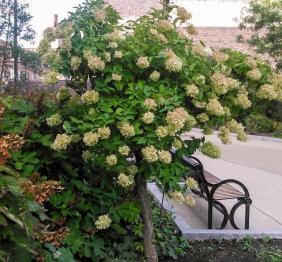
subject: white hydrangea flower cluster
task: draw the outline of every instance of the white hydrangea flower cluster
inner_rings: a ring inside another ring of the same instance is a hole
[[[87,162],[87,161],[91,160],[92,156],[92,153],[90,151],[86,150],[82,152],[82,156],[83,160]]]
[[[101,217],[100,215],[96,221],[95,220],[95,225],[98,230],[101,230],[109,228],[112,221],[109,216],[110,215],[101,215]]]
[[[106,158],[106,162],[109,166],[113,166],[117,164],[117,156],[114,154],[110,154],[112,155],[108,155]]]
[[[173,147],[177,149],[181,149],[183,146],[183,144],[181,140],[177,139],[175,139],[172,144]]]
[[[130,149],[128,146],[124,145],[125,146],[120,146],[118,149],[118,151],[121,155],[126,156],[128,156],[131,150]]]
[[[238,133],[244,130],[244,128],[242,124],[237,122],[235,119],[233,119],[231,120],[226,123],[226,127],[232,132]]]
[[[106,20],[107,16],[107,15],[105,11],[106,10],[100,9],[97,10],[96,9],[94,13],[95,21],[99,23],[102,23]]]
[[[70,145],[72,141],[72,137],[66,134],[57,134],[56,138],[55,139],[55,140],[51,146],[52,149],[56,151],[65,150],[66,150],[69,145]]]
[[[89,68],[94,71],[103,71],[105,67],[105,62],[99,57],[95,55],[91,55],[87,58],[88,66]]]
[[[152,111],[156,110],[158,106],[156,101],[154,99],[146,98],[144,102],[144,106],[149,110],[153,110]]]
[[[122,80],[122,76],[118,74],[114,73],[112,75],[112,79],[113,81],[117,81],[118,82]]]
[[[176,133],[182,129],[183,129],[187,121],[188,121],[189,115],[186,110],[182,107],[178,107],[180,108],[176,108],[172,111],[167,113],[166,120],[168,127],[169,132],[174,133]]]
[[[56,98],[59,100],[57,101],[62,101],[69,98],[71,96],[69,88],[65,87],[67,86],[62,86],[64,87],[61,87],[59,91],[56,96]]]
[[[88,105],[97,103],[99,100],[99,93],[97,91],[93,90],[88,90],[90,91],[86,91],[83,95],[82,93],[81,100],[81,102],[85,104],[89,104]]]
[[[206,107],[206,102],[204,101],[198,101],[200,100],[193,99],[192,101],[193,105],[197,108],[202,109]]]
[[[168,70],[170,72],[178,72],[182,70],[183,63],[181,59],[175,55],[167,59],[167,61],[165,63],[166,70]]]
[[[88,132],[84,134],[83,141],[85,144],[86,145],[91,147],[96,145],[99,141],[99,135],[96,133],[92,132]]]
[[[201,43],[197,43],[192,46],[192,50],[193,54],[198,55],[205,56],[208,54],[205,52],[205,48]]]
[[[114,49],[118,48],[118,43],[116,42],[110,42],[109,45],[110,48]]]
[[[158,152],[156,148],[154,146],[150,145],[151,146],[148,146],[142,149],[141,151],[144,158],[148,163],[151,163],[157,161],[159,157],[158,156]]]
[[[60,125],[62,123],[62,119],[61,115],[57,113],[58,114],[55,114],[48,118],[46,118],[46,122],[48,126],[53,127]]]
[[[278,95],[276,91],[274,86],[272,85],[266,84],[262,86],[261,86],[258,91],[257,90],[256,96],[262,99],[273,100],[275,100],[276,99]]]
[[[192,17],[191,13],[190,13],[183,7],[178,7],[177,10],[177,15],[178,17],[183,23],[187,21]]]
[[[139,57],[138,58],[136,64],[139,68],[145,69],[149,67],[150,65],[150,63],[147,57],[143,56]]]
[[[134,165],[130,165],[127,170],[129,174],[133,176],[137,174],[138,172],[138,167]]]
[[[171,163],[172,159],[172,157],[169,151],[161,150],[159,151],[158,152],[158,157],[160,161],[167,164]]]
[[[209,116],[205,113],[201,113],[197,115],[196,118],[198,121],[198,122],[203,123],[210,121],[209,120]]]
[[[243,92],[239,92],[235,98],[234,99],[234,104],[241,107],[241,108],[246,109],[250,107],[251,107],[252,104],[250,100],[249,99],[247,94]]]
[[[150,124],[154,122],[155,117],[154,113],[150,112],[145,112],[147,113],[144,113],[142,117],[142,121],[147,124]]]
[[[161,33],[159,33],[156,29],[152,29],[152,27],[149,31],[152,36],[159,41],[163,43],[167,43],[168,41],[166,37]]]
[[[111,61],[111,53],[109,52],[105,52],[104,55],[105,59],[109,64]]]
[[[211,76],[212,86],[213,91],[218,95],[221,95],[226,93],[230,90],[239,88],[240,85],[238,81],[229,77],[226,77],[224,74],[217,72]]]
[[[58,77],[58,73],[55,71],[52,70],[43,75],[42,80],[43,84],[48,85],[55,85],[58,81],[59,80]]]
[[[274,87],[277,94],[277,96],[276,100],[282,102],[282,73],[273,73],[269,78],[269,80]]]
[[[189,97],[195,98],[199,93],[199,88],[194,84],[190,84],[192,85],[186,85],[185,89],[186,91],[186,95]]]
[[[134,127],[127,122],[123,122],[118,125],[118,128],[122,135],[123,136],[127,138],[133,137],[135,134],[135,132]]]
[[[157,137],[162,138],[166,137],[168,135],[168,131],[167,127],[163,126],[159,126],[156,130],[156,133]]]
[[[121,31],[116,30],[110,33],[108,33],[104,35],[104,39],[112,42],[118,42],[123,40],[123,36]]]
[[[211,115],[218,116],[223,116],[225,114],[224,109],[222,105],[220,103],[216,98],[212,98],[212,100],[211,98],[206,106],[206,108],[207,112]]]
[[[242,130],[238,132],[237,136],[237,140],[244,142],[247,142],[248,141],[248,137],[246,133]]]
[[[184,202],[188,205],[192,207],[196,205],[196,200],[195,199],[192,195],[189,195],[185,196],[185,201]]]
[[[110,137],[111,133],[111,131],[109,127],[100,127],[102,128],[98,128],[97,133],[99,138],[102,139],[108,139]]]
[[[229,59],[229,55],[219,51],[213,53],[213,57],[215,60],[216,61],[221,64],[222,64],[228,60]]]
[[[185,196],[181,193],[183,192],[176,191],[174,192],[169,193],[169,195],[172,200],[173,201],[177,203],[181,203],[185,202]]]
[[[232,139],[231,138],[229,129],[225,127],[222,127],[219,129],[218,136],[223,144],[230,144],[232,143]]]
[[[153,71],[150,75],[149,77],[151,80],[156,82],[157,81],[160,79],[160,73],[157,71]]]
[[[117,184],[121,187],[126,189],[132,187],[134,184],[134,180],[132,176],[127,176],[126,174],[122,173],[118,176],[118,177],[116,181]]]
[[[249,56],[247,58],[246,56],[245,63],[248,67],[249,67],[253,69],[257,67],[257,63],[255,59],[253,57]]]
[[[168,20],[164,19],[160,19],[162,20],[159,20],[155,22],[155,26],[157,29],[158,30],[162,32],[169,32],[173,30],[174,28],[173,24]]]
[[[121,59],[123,55],[122,51],[115,51],[114,56],[115,58],[120,59]]]
[[[198,184],[196,180],[194,178],[190,177],[188,177],[185,181],[185,183],[187,187],[187,188],[192,189],[194,190],[198,188]]]
[[[74,57],[71,58],[71,66],[72,70],[77,71],[79,68],[82,62],[82,59],[79,57],[74,56]]]
[[[262,76],[262,74],[259,69],[255,68],[256,69],[253,69],[247,72],[247,77],[252,80],[260,80]]]

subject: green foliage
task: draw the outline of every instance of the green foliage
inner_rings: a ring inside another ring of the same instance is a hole
[[[220,158],[221,154],[221,152],[220,148],[209,141],[207,142],[206,142],[201,146],[200,151],[204,154],[212,158]]]
[[[281,0],[261,0],[257,1],[251,1],[249,6],[242,14],[240,28],[244,29],[248,27],[252,29],[253,33],[252,37],[248,40],[246,40],[250,45],[256,47],[257,52],[263,54],[267,54],[273,58],[276,61],[278,70],[282,68],[282,16],[281,12],[282,8],[282,4]]]
[[[272,132],[274,131],[273,122],[272,120],[268,118],[263,115],[259,114],[255,115],[251,115],[246,118],[246,130],[252,133],[267,133]]]

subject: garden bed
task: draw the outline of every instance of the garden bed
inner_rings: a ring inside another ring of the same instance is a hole
[[[256,240],[250,238],[246,238],[240,241],[232,240],[219,240],[200,241],[189,243],[189,248],[185,257],[180,258],[175,260],[171,259],[161,259],[160,262],[185,262],[189,261],[194,262],[212,262],[241,261],[247,262],[250,261],[265,261],[278,262],[282,261],[282,240],[271,239],[267,238]]]

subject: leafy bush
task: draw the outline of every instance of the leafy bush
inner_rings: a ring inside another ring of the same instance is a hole
[[[273,121],[265,116],[260,114],[255,114],[257,115],[251,115],[246,118],[246,129],[251,133],[267,133],[272,132],[274,131],[273,122]]]
[[[70,79],[65,87],[61,88],[57,94],[51,93],[47,95],[31,94],[25,99],[7,97],[4,102],[4,113],[1,129],[2,134],[18,134],[26,140],[21,149],[11,154],[7,164],[29,180],[36,175],[36,179],[31,186],[23,189],[47,211],[48,219],[42,222],[42,228],[36,237],[40,245],[37,252],[42,260],[93,261],[111,261],[115,259],[135,261],[138,257],[157,262],[157,245],[164,255],[174,256],[182,252],[173,250],[172,245],[178,243],[178,238],[166,236],[173,230],[162,232],[154,229],[153,216],[146,190],[146,180],[157,181],[168,192],[183,202],[192,203],[191,196],[186,197],[178,183],[187,170],[182,161],[182,154],[191,155],[202,145],[203,139],[181,140],[181,133],[190,131],[197,123],[202,127],[222,127],[221,138],[226,143],[230,141],[229,132],[225,125],[250,107],[252,102],[245,86],[248,75],[253,78],[261,74],[258,68],[250,74],[246,69],[242,74],[242,79],[236,77],[236,65],[232,65],[232,56],[221,52],[210,53],[201,45],[195,44],[182,33],[178,32],[176,26],[191,16],[184,10],[171,5],[166,11],[158,10],[124,26],[118,25],[119,15],[100,0],[92,0],[82,5],[56,28],[47,28],[40,46],[46,64],[50,66],[44,78],[46,84],[55,84],[59,72]],[[51,49],[51,42],[61,38],[62,45],[57,49]],[[260,89],[262,83],[251,79],[252,86],[256,91]],[[176,155],[172,156],[169,150],[172,146],[178,149]],[[177,18],[172,18],[171,11],[177,9]],[[280,86],[275,86],[275,93],[280,94]],[[272,73],[267,66],[266,72]]]
[[[282,44],[281,46],[282,38],[282,16],[281,14],[282,4],[281,0],[260,0],[256,1],[251,1],[250,6],[243,11],[241,18],[240,29],[250,28],[253,32],[252,37],[246,41],[251,45],[255,47],[257,52],[263,54],[267,54],[275,60],[277,64],[277,68],[282,69]],[[242,40],[242,37],[238,38]]]

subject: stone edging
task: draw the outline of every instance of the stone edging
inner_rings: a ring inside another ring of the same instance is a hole
[[[277,138],[265,136],[253,135],[248,134],[248,137],[254,140],[266,141],[275,142],[281,142],[282,144],[282,140],[281,138]],[[192,128],[192,131],[197,132],[202,134],[202,130],[199,128]],[[238,135],[234,133],[231,133],[232,138],[233,137],[235,137]],[[218,131],[213,131],[213,134],[218,134]],[[189,134],[187,133],[188,134],[183,134],[183,136],[185,136]],[[203,135],[204,137],[204,134]]]
[[[233,230],[218,230],[214,229],[210,230],[206,229],[192,229],[185,221],[181,215],[176,214],[174,207],[170,200],[165,197],[163,204],[164,208],[168,211],[171,212],[174,222],[177,227],[181,232],[184,237],[191,241],[195,241],[213,239],[224,239],[228,240],[233,239],[242,239],[248,236],[255,239],[260,239],[264,237],[269,237],[275,239],[282,239],[282,230]],[[148,183],[148,190],[150,193],[159,204],[161,204],[162,194],[158,187],[155,183]]]

